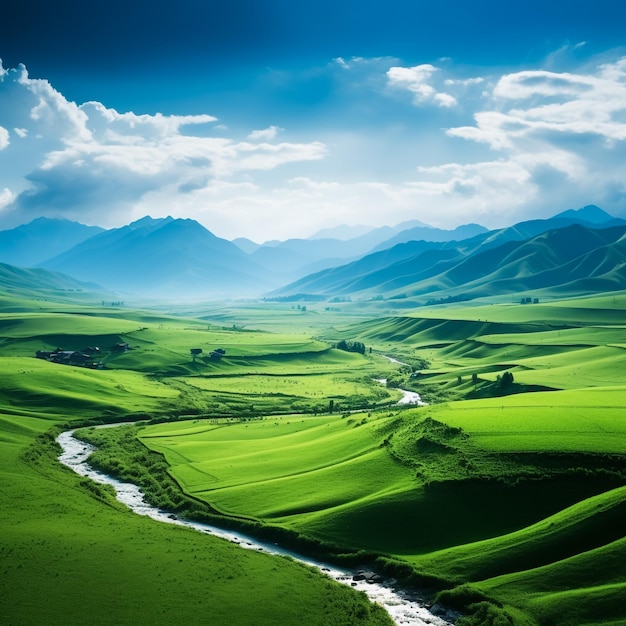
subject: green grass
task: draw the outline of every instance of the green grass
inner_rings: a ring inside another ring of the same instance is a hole
[[[154,413],[168,406],[175,407],[178,391],[131,371],[100,371],[55,364],[35,358],[13,357],[0,358],[0,376],[2,383],[0,390],[0,402],[15,412],[39,415],[53,415],[61,419],[66,418],[70,419],[135,413]]]
[[[322,614],[334,615],[339,623],[358,623],[363,609],[348,588],[334,595],[334,585],[266,561],[229,551],[206,554],[204,540],[185,530],[166,528],[121,512],[102,489],[94,489],[44,456],[23,452],[54,423],[80,418],[118,420],[129,414],[162,417],[195,414],[206,418],[146,426],[138,435],[145,446],[164,454],[172,475],[189,495],[203,500],[226,516],[240,517],[346,551],[380,554],[393,574],[450,587],[441,598],[452,603],[486,600],[465,623],[484,623],[510,615],[513,624],[614,624],[624,622],[625,543],[626,421],[624,294],[530,305],[431,307],[400,317],[385,314],[386,303],[345,303],[339,312],[308,303],[306,313],[278,303],[237,304],[195,312],[198,319],[179,318],[159,311],[127,311],[110,307],[50,304],[37,315],[6,314],[0,318],[0,468],[3,490],[1,566],[11,602],[0,600],[0,615],[6,623],[40,623],[43,609],[31,597],[36,588],[54,617],[75,589],[79,597],[65,623],[79,623],[97,600],[108,606],[120,594],[112,622],[143,621],[130,605],[144,606],[147,622],[162,623],[175,619],[230,622],[235,612],[243,623],[300,623],[305,605],[308,623],[334,623]],[[31,357],[42,346],[78,348],[127,340],[132,350],[106,356],[106,370],[89,370],[50,364]],[[420,409],[323,414],[332,399],[338,411],[394,398],[371,379],[385,376],[443,402]],[[337,339],[360,340],[377,351],[417,364],[423,375],[415,379],[375,354],[364,356],[329,348]],[[495,379],[505,371],[513,372],[516,383],[503,393]],[[259,413],[307,410],[305,414],[259,418]],[[258,588],[240,610],[233,608],[250,586]],[[227,351],[221,360],[206,358],[218,346]],[[188,351],[201,347],[204,354],[194,362]],[[362,321],[378,309],[377,319]],[[99,597],[92,590],[107,587]]]
[[[0,596],[0,620],[6,624],[82,624],[89,622],[124,624],[185,622],[193,624],[216,623],[249,624],[301,623],[326,624],[386,624],[390,621],[382,609],[371,606],[349,588],[340,586],[293,562],[243,550],[233,544],[189,530],[152,521],[121,509],[102,488],[91,489],[88,482],[56,463],[53,456],[30,453],[26,462],[23,457],[37,435],[51,427],[48,420],[3,414],[1,421],[0,481],[2,485],[0,515],[0,578],[3,592]],[[38,444],[33,451],[41,453],[43,444]]]
[[[470,435],[477,446],[485,450],[499,452],[584,452],[618,454],[626,454],[626,420],[623,415],[626,404],[626,387],[616,388],[598,388],[557,392],[547,392],[451,403],[427,410],[434,418],[454,427],[461,428]]]
[[[586,461],[593,473],[587,478],[587,468],[567,467],[570,462],[585,463],[582,453],[622,453],[624,438],[605,428],[603,436],[590,441],[587,434],[598,431],[598,424],[583,422],[587,433],[563,446],[558,435],[546,441],[538,451],[569,455],[561,464],[538,456],[512,457],[510,452],[538,452],[532,447],[513,446],[508,441],[495,450],[484,446],[484,423],[493,424],[478,409],[479,423],[449,418],[459,413],[454,406],[446,410],[431,408],[397,414],[351,415],[348,419],[331,416],[300,418],[296,416],[221,426],[200,421],[192,426],[184,424],[153,425],[141,431],[141,440],[154,450],[164,453],[173,475],[187,493],[204,500],[224,513],[252,517],[356,548],[406,554],[422,552],[504,533],[537,521],[586,496],[592,496],[619,478],[592,477],[597,467]],[[527,421],[519,415],[509,435],[514,442],[526,441]],[[474,502],[477,506],[471,519],[459,528],[458,518]],[[439,425],[444,421],[454,426],[464,423],[462,436]],[[623,428],[615,419],[606,418],[603,424]],[[440,422],[423,422],[427,414],[435,415]],[[555,431],[544,423],[538,422],[543,433]],[[396,521],[390,537],[388,524],[390,517]],[[438,511],[436,517],[424,517],[424,511]]]
[[[190,494],[205,500],[224,512],[266,519],[271,518],[290,527],[297,527],[300,519],[313,511],[326,510],[389,489],[390,484],[397,489],[393,476],[404,479],[405,474],[379,447],[378,438],[372,434],[392,418],[380,418],[371,421],[363,414],[347,418],[325,416],[303,418],[292,416],[218,427],[203,424],[191,429],[184,427],[181,433],[172,425],[151,426],[141,431],[141,440],[153,449],[164,453],[172,468],[172,474]]]
[[[517,531],[486,540],[453,547],[410,559],[415,566],[432,572],[457,582],[470,581],[474,582],[514,574],[513,580],[520,576],[536,576],[533,570],[584,554],[590,555],[595,550],[610,550],[614,542],[622,543],[623,530],[621,526],[626,510],[626,489],[622,487],[586,499]],[[615,569],[610,567],[592,579],[599,581],[611,576],[610,583],[624,576],[624,567],[620,566]],[[559,581],[563,588],[571,583],[571,577],[564,577]],[[600,560],[596,565],[603,568]]]

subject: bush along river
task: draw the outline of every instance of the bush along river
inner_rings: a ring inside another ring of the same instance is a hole
[[[459,615],[438,605],[427,608],[425,602],[409,591],[393,588],[394,580],[386,581],[373,572],[343,569],[312,560],[276,545],[263,543],[239,533],[230,532],[211,525],[186,520],[150,505],[146,502],[139,487],[131,483],[122,482],[90,467],[86,460],[96,447],[74,438],[73,431],[67,431],[60,434],[57,440],[63,451],[58,460],[79,474],[97,482],[113,486],[117,495],[117,499],[138,514],[148,516],[158,521],[186,526],[200,532],[217,536],[237,544],[243,549],[250,549],[275,555],[288,556],[305,564],[317,568],[338,582],[349,585],[366,593],[370,600],[383,606],[397,625],[436,626],[450,626]]]

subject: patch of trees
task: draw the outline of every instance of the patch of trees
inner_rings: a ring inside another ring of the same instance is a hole
[[[512,373],[506,370],[502,375],[502,376],[498,375],[496,379],[498,387],[503,390],[507,389],[511,387],[514,381],[514,377]]]
[[[471,300],[471,296],[460,294],[462,295],[450,296],[443,298],[436,299],[432,298],[425,303],[425,306],[431,306],[441,304],[453,303],[466,301]]]
[[[330,303],[337,303],[352,302],[352,298],[349,296],[336,296],[327,301]]]
[[[349,352],[355,352],[365,354],[366,348],[364,343],[357,341],[352,341],[340,340],[334,347],[341,350]]]

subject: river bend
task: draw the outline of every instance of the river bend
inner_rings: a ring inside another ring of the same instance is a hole
[[[370,600],[383,606],[397,625],[432,626],[450,626],[456,615],[437,606],[432,609],[441,615],[436,615],[408,591],[396,589],[392,586],[392,581],[380,583],[369,583],[364,580],[354,581],[355,571],[346,570],[312,560],[282,548],[275,544],[267,544],[242,534],[224,530],[211,525],[185,520],[150,505],[146,501],[139,487],[131,483],[125,483],[92,468],[87,462],[89,456],[96,448],[75,438],[72,431],[65,431],[58,436],[57,440],[63,451],[59,457],[59,461],[81,475],[89,478],[99,483],[113,486],[117,495],[117,499],[136,513],[166,523],[181,525],[237,543],[242,549],[251,549],[276,555],[287,556],[320,570],[335,580],[365,592]]]

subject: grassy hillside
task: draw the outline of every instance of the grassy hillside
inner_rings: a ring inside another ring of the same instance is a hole
[[[81,346],[85,341],[122,339],[137,328],[138,318],[145,324],[176,325],[183,330],[195,324],[138,312],[121,321],[118,314],[76,315],[80,308],[61,314],[6,315],[2,317],[0,352],[0,530],[0,622],[8,624],[83,624],[88,621],[123,624],[184,622],[191,623],[273,624],[277,623],[350,624],[390,624],[384,609],[369,604],[361,595],[295,563],[243,550],[229,543],[185,529],[164,525],[133,515],[114,501],[109,491],[75,475],[56,461],[57,447],[52,438],[58,430],[82,423],[87,419],[118,420],[139,415],[155,416],[179,412],[181,394],[177,389],[140,372],[122,369],[93,370],[50,363],[34,357],[33,348],[60,342],[67,346]]]
[[[601,228],[558,220],[528,228],[529,223],[449,244],[429,244],[419,241],[411,242],[369,255],[352,263],[313,274],[279,289],[276,293],[284,296],[302,293],[323,295],[329,298],[336,296],[350,296],[364,299],[374,296],[419,298],[421,304],[440,299],[468,300],[501,294],[514,294],[524,291],[534,294],[550,292],[563,296],[580,295],[625,288],[623,267],[626,262],[625,225]]]
[[[36,438],[50,429],[57,419],[3,413],[0,417],[0,478],[3,486],[0,516],[0,576],[3,592],[0,596],[0,621],[7,624],[83,624],[90,621],[123,624],[184,622],[194,624],[206,623],[263,624],[287,623],[342,624],[386,624],[390,622],[382,608],[375,609],[347,587],[338,586],[299,564],[244,550],[227,542],[178,527],[165,525],[140,517],[117,505],[107,490],[77,476],[54,461],[56,452],[46,435],[46,444]]]
[[[626,397],[623,389],[612,393],[613,411],[569,416],[568,407],[576,406],[577,397],[554,398],[550,407],[532,402],[533,394],[513,396],[477,406],[471,401],[413,411],[301,419],[297,416],[226,425],[203,422],[149,426],[138,434],[148,448],[164,453],[173,475],[186,492],[226,514],[251,518],[335,545],[389,555],[409,565],[419,578],[437,579],[458,590],[444,594],[450,604],[462,601],[469,580],[481,594],[526,611],[529,594],[549,604],[554,583],[541,577],[542,568],[553,566],[561,572],[560,588],[578,589],[578,602],[594,602],[584,592],[585,571],[606,569],[606,555],[622,549],[626,514],[626,471],[625,428],[620,409]],[[624,580],[624,568],[610,574],[607,584]],[[621,608],[614,603],[612,617],[626,618]],[[521,588],[515,574],[522,575],[526,586]],[[588,399],[588,407],[596,407],[597,397]],[[493,577],[507,575],[506,583]],[[529,614],[540,620],[540,610]]]
[[[447,587],[441,599],[460,607],[475,603],[473,623],[482,624],[497,618],[520,624],[622,623],[623,619],[624,533],[626,518],[626,423],[623,417],[626,395],[622,376],[626,333],[623,296],[609,296],[547,304],[430,309],[427,316],[395,317],[356,324],[340,331],[328,329],[329,337],[359,338],[381,351],[411,362],[430,361],[430,366],[411,379],[407,368],[399,381],[434,397],[454,400],[420,409],[302,419],[295,416],[226,425],[205,423],[150,426],[138,435],[147,446],[164,453],[174,476],[187,492],[210,503],[225,514],[243,516],[350,549],[389,555],[380,561],[391,571]],[[504,372],[513,372],[515,382],[505,390],[497,379]]]
[[[70,302],[74,303],[83,301],[90,302],[98,296],[97,292],[104,292],[104,290],[95,285],[78,281],[66,275],[60,273],[37,268],[28,269],[0,263],[0,302],[3,311],[20,305],[19,300],[28,301],[35,310],[39,309],[41,305],[36,303],[40,301]]]
[[[0,438],[5,505],[0,513],[3,593],[0,614],[6,623],[41,623],[76,623],[106,607],[113,622],[166,622],[302,623],[381,623],[386,619],[352,594],[312,575],[307,569],[218,545],[207,553],[207,538],[186,530],[165,528],[122,512],[106,492],[55,464],[49,429],[85,420],[116,421],[141,415],[169,421],[133,429],[97,431],[111,443],[112,464],[122,469],[128,461],[120,445],[137,445],[144,463],[167,460],[169,471],[183,491],[222,516],[333,551],[373,559],[391,575],[439,589],[446,604],[475,608],[459,624],[607,624],[623,622],[626,455],[624,363],[626,297],[610,296],[540,304],[439,307],[361,322],[364,311],[329,311],[268,302],[208,311],[206,319],[176,317],[157,311],[132,311],[109,306],[51,305],[30,314],[6,311],[0,317]],[[100,345],[104,370],[73,367],[33,358],[36,350]],[[383,378],[435,400],[431,406],[404,410],[391,404],[401,395],[372,379]],[[360,340],[375,351],[361,355],[331,348],[338,339]],[[135,464],[125,469],[139,479],[149,471]],[[182,498],[175,485],[168,484],[170,505]],[[394,356],[410,366],[398,366],[381,355]],[[113,350],[118,343],[128,343],[129,350]],[[515,379],[503,384],[505,371]]]

